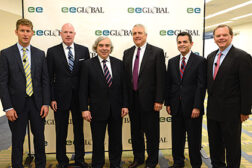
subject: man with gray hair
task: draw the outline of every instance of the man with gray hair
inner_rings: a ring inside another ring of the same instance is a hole
[[[110,39],[106,37],[98,37],[93,45],[93,49],[97,54],[97,56],[89,60],[84,62],[81,70],[80,91],[80,105],[82,113],[82,117],[89,122],[90,122],[92,135],[93,144],[92,167],[97,168],[102,168],[105,162],[104,149],[104,143],[106,128],[108,125],[109,143],[109,152],[110,168],[119,168],[120,166],[122,151],[122,118],[128,114],[128,108],[127,92],[124,79],[124,70],[122,61],[111,56],[110,54],[114,48]],[[89,104],[90,108],[87,108]]]
[[[69,23],[65,23],[62,27],[60,34],[63,42],[60,44],[52,47],[48,49],[47,54],[48,72],[49,72],[51,92],[51,108],[53,109],[56,126],[56,158],[59,164],[58,165],[59,168],[64,168],[68,166],[69,160],[66,154],[66,142],[68,127],[69,113],[71,110],[73,124],[74,134],[75,158],[75,164],[83,168],[89,166],[84,161],[84,154],[85,156],[84,147],[83,120],[81,114],[79,103],[78,95],[79,91],[79,81],[80,67],[82,62],[90,58],[88,48],[74,43],[74,38],[76,33],[73,26]]]
[[[159,48],[149,44],[146,42],[147,34],[143,25],[139,24],[134,26],[132,31],[133,35],[134,46],[124,51],[123,61],[124,63],[126,78],[126,80],[129,92],[129,113],[131,124],[131,135],[132,145],[134,157],[134,162],[128,168],[134,168],[144,163],[145,146],[144,135],[146,135],[147,143],[147,149],[148,157],[146,161],[146,167],[154,168],[158,163],[159,141],[160,134],[159,129],[160,129],[159,122],[159,112],[162,108],[162,106],[164,99],[165,73],[165,62],[164,51]]]

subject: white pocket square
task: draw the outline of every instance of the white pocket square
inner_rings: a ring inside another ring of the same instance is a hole
[[[82,61],[86,59],[84,59],[79,59],[79,61]]]

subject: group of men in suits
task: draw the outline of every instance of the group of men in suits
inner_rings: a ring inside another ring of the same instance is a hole
[[[26,19],[19,19],[16,24],[16,34],[18,38],[18,43],[0,52],[0,98],[7,116],[12,134],[12,168],[22,168],[23,144],[28,120],[31,124],[31,130],[34,136],[35,160],[36,167],[45,168],[46,161],[44,131],[44,122],[49,110],[49,105],[53,109],[56,125],[56,157],[59,168],[66,168],[70,162],[66,154],[66,143],[69,114],[70,110],[73,118],[75,154],[75,164],[85,168],[89,166],[84,160],[84,152],[83,119],[90,121],[93,143],[92,168],[102,168],[105,162],[104,149],[104,141],[106,129],[108,126],[109,142],[109,155],[110,167],[115,168],[120,167],[122,151],[122,118],[129,113],[131,124],[131,135],[134,160],[128,167],[135,168],[145,163],[145,135],[147,142],[147,151],[146,168],[154,168],[158,163],[159,141],[160,136],[159,119],[159,113],[164,102],[168,114],[172,115],[172,153],[174,161],[173,168],[184,167],[184,152],[186,133],[188,141],[190,162],[193,168],[200,168],[202,163],[200,151],[201,147],[202,119],[204,112],[203,104],[206,90],[208,90],[207,120],[211,161],[214,168],[228,167],[235,168],[240,167],[241,149],[241,130],[242,122],[248,119],[251,112],[252,96],[252,80],[251,76],[252,64],[252,57],[247,53],[232,46],[233,31],[228,25],[220,25],[214,31],[214,39],[219,49],[211,53],[206,59],[193,53],[191,49],[193,43],[191,35],[186,32],[182,32],[177,35],[177,46],[180,54],[169,60],[167,72],[165,66],[164,50],[147,43],[147,35],[144,25],[136,24],[132,30],[134,46],[124,51],[122,61],[110,55],[113,50],[113,45],[109,37],[98,37],[93,45],[93,49],[97,56],[90,59],[88,48],[74,43],[75,31],[73,26],[68,23],[63,25],[60,34],[63,42],[48,49],[46,59],[44,52],[30,45],[30,41],[33,35],[33,27],[32,22]]]

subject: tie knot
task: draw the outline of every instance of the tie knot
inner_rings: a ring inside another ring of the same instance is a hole
[[[105,64],[107,61],[108,60],[103,60],[101,61]]]
[[[182,59],[184,62],[186,59],[186,57],[183,56]]]
[[[67,49],[70,50],[72,48],[69,46],[67,46]]]
[[[138,47],[138,51],[142,50],[140,49],[142,48]]]
[[[26,48],[22,48],[22,49],[25,53],[27,49]]]

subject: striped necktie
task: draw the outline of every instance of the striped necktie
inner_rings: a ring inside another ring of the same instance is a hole
[[[68,63],[70,71],[72,72],[74,67],[74,61],[73,54],[71,50],[71,47],[69,46],[66,48],[69,50],[68,55]]]
[[[103,65],[104,75],[108,86],[109,88],[112,84],[112,78],[110,73],[106,64],[107,60],[103,60],[102,63],[103,61]]]
[[[182,59],[180,71],[180,75],[181,79],[182,80],[185,69],[186,65],[185,59],[186,59],[183,55]]]
[[[28,96],[32,96],[33,92],[32,80],[31,75],[31,69],[28,61],[28,57],[26,52],[26,48],[21,49],[23,50],[23,65],[25,73],[26,79],[26,93]]]

